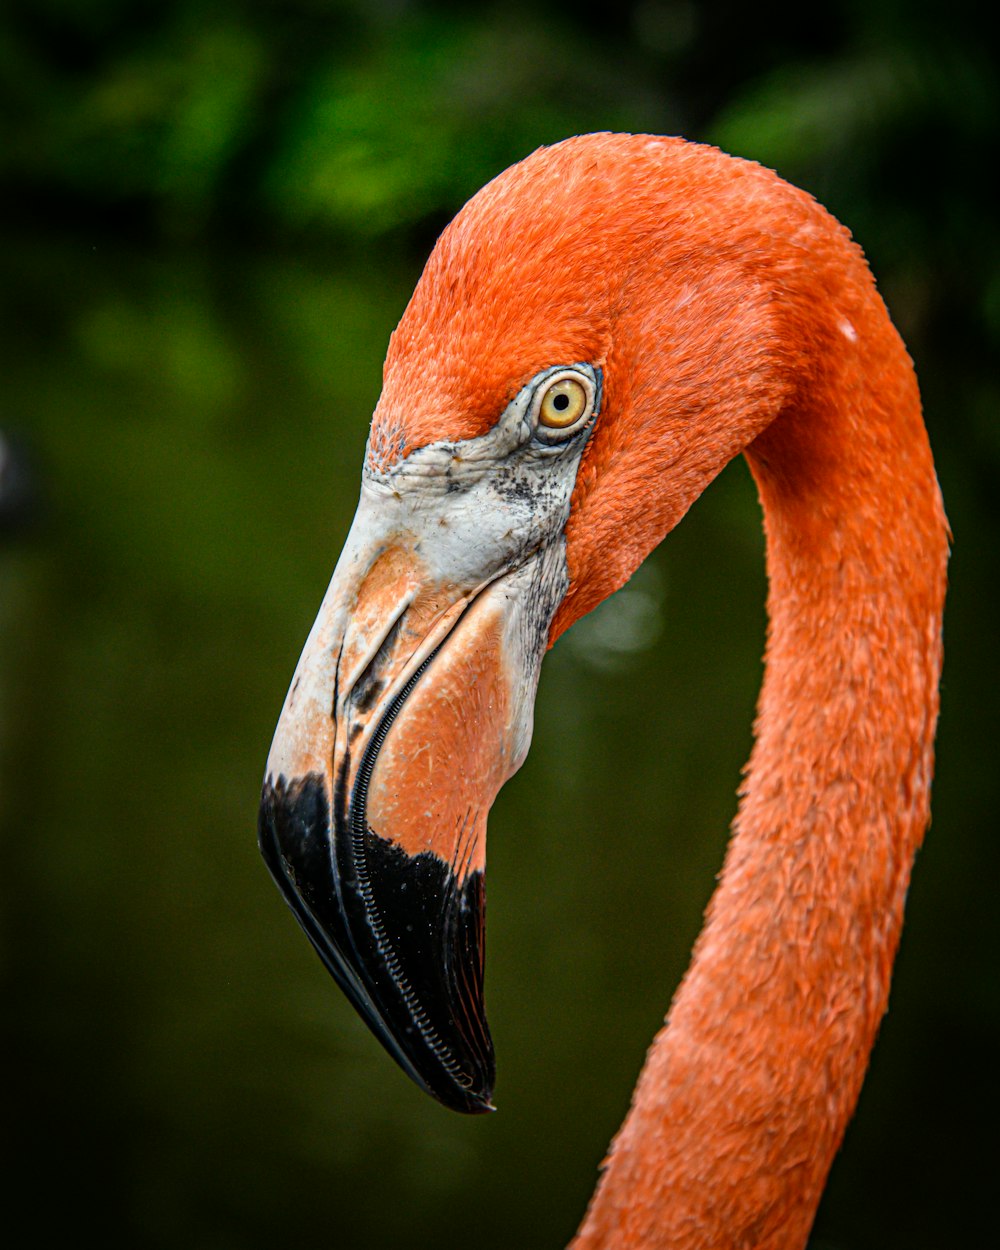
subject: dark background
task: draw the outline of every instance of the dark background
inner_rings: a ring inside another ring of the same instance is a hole
[[[916,361],[954,538],[934,824],[917,864],[891,1004],[861,1101],[817,1219],[814,1248],[975,1246],[995,1227],[997,1015],[997,579],[1000,437],[1000,241],[994,192],[999,114],[997,60],[970,2],[841,1],[790,18],[751,4],[651,0],[584,12],[575,3],[455,5],[397,1],[6,0],[0,19],[0,812],[3,838],[4,1114],[15,1151],[5,1225],[27,1219],[33,1244],[85,1238],[123,1247],[560,1247],[575,1228],[645,1052],[684,965],[721,860],[760,675],[764,584],[759,513],[746,466],[735,462],[625,591],[569,633],[545,662],[532,753],[491,817],[488,999],[499,1056],[498,1115],[473,1121],[450,1115],[409,1085],[342,1000],[285,909],[256,855],[255,814],[264,759],[286,686],[354,510],[362,452],[386,341],[440,227],[481,183],[540,144],[591,128],[680,133],[762,161],[815,194],[856,233]]]

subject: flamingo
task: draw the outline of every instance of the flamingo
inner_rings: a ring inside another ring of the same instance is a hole
[[[758,487],[766,535],[769,628],[754,740],[725,862],[689,967],[650,1051],[572,1250],[803,1246],[859,1091],[886,1002],[912,864],[928,822],[949,536],[911,363],[851,235],[809,196],[760,166],[674,137],[585,135],[537,151],[481,189],[440,236],[390,343],[366,450],[358,511],[285,701],[267,764],[258,833],[268,867],[328,969],[399,1066],[443,1104],[470,1114],[491,1109],[495,1058],[483,1006],[486,813],[527,752],[543,652],[576,620],[623,584],[730,459],[743,452]]]

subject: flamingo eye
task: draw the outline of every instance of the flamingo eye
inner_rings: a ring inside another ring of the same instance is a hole
[[[556,431],[566,431],[578,424],[585,415],[589,416],[593,401],[593,387],[586,386],[581,378],[574,376],[563,376],[550,384],[543,394],[538,412],[538,420],[541,425]]]

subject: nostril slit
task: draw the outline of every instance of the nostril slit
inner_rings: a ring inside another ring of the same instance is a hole
[[[352,696],[352,702],[356,711],[361,713],[369,711],[374,705],[385,686],[385,682],[380,679],[368,679],[368,669],[356,686]],[[356,724],[355,729],[360,730],[361,726]]]
[[[381,674],[391,657],[405,614],[405,610],[393,623],[379,647],[356,681],[351,693],[351,701],[357,711],[362,712],[368,711],[375,703],[385,687],[385,681]]]

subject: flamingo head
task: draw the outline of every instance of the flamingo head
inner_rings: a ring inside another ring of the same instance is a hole
[[[334,978],[403,1070],[444,1104],[467,1113],[490,1109],[495,1059],[483,1007],[485,833],[489,806],[528,752],[536,687],[544,651],[572,622],[622,584],[726,462],[763,430],[788,398],[797,373],[781,329],[795,297],[775,298],[774,251],[766,222],[777,209],[808,225],[811,201],[757,167],[678,140],[602,135],[578,138],[538,152],[496,179],[468,203],[440,238],[390,344],[365,458],[358,511],[289,690],[268,759],[259,823],[262,853],[283,894]]]

